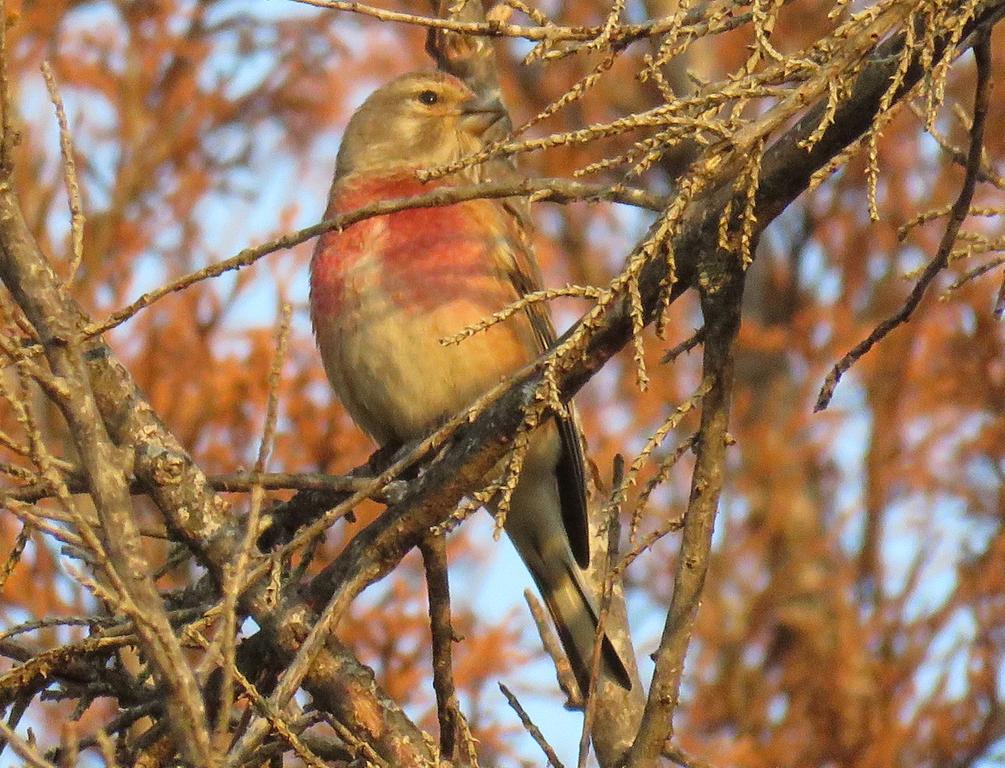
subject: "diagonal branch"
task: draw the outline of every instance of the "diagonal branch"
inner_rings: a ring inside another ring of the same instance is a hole
[[[986,32],[974,47],[977,70],[974,111],[969,150],[967,154],[965,178],[960,193],[950,212],[948,221],[936,254],[926,267],[902,307],[882,322],[861,342],[841,358],[828,375],[820,390],[814,412],[826,409],[843,374],[895,328],[909,320],[923,298],[930,284],[948,264],[959,231],[968,214],[981,171],[981,162],[984,145],[984,133],[990,100],[991,70],[989,32]]]
[[[594,202],[607,200],[657,211],[665,205],[666,198],[639,189],[620,187],[613,189],[606,186],[562,179],[506,179],[474,185],[438,188],[414,197],[381,200],[279,237],[257,246],[246,248],[229,258],[187,274],[143,294],[99,323],[89,325],[86,329],[86,336],[97,336],[121,324],[166,296],[225,273],[241,269],[274,252],[291,248],[332,230],[343,229],[362,220],[413,208],[442,207],[469,200],[534,196],[534,200],[567,203],[580,200]]]
[[[541,731],[531,719],[517,698],[501,681],[498,686],[511,707],[517,715],[525,729],[543,751],[548,765],[552,768],[564,768],[563,764],[558,757],[553,748],[548,742]]]

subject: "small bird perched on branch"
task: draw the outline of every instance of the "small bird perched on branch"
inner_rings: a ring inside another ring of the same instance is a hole
[[[458,344],[444,346],[440,342],[541,287],[541,275],[519,217],[504,200],[474,200],[443,207],[406,210],[369,219],[320,236],[311,265],[311,316],[325,368],[336,393],[356,423],[384,446],[418,439],[536,357],[556,339],[547,311],[538,302]],[[408,198],[439,187],[483,181],[484,166],[474,165],[435,181],[420,183],[416,171],[454,162],[483,148],[485,132],[506,115],[499,100],[480,97],[454,76],[434,72],[403,75],[375,91],[351,118],[341,144],[326,216],[347,212],[384,199]],[[572,412],[553,417],[533,433],[504,526],[545,599],[581,689],[586,692],[597,622],[596,610],[580,570],[590,562],[583,452],[578,430]],[[602,670],[628,689],[632,679],[607,637],[603,639]]]

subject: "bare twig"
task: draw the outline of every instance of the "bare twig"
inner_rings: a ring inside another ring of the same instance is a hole
[[[511,707],[518,716],[525,729],[543,751],[549,765],[553,768],[565,768],[540,730],[533,722],[516,697],[501,681],[498,686]]]
[[[661,360],[662,363],[667,364],[676,360],[679,356],[688,352],[703,342],[704,338],[704,328],[700,328],[693,333],[688,339],[673,347],[666,352]]]
[[[36,691],[29,687],[24,693],[17,697],[11,706],[7,718],[7,726],[12,732],[16,729],[22,718],[34,700]],[[9,744],[5,738],[0,737],[0,754],[1,756]]]
[[[978,75],[975,93],[974,116],[964,182],[959,195],[953,207],[936,255],[928,264],[901,309],[882,322],[861,342],[841,358],[828,375],[820,391],[813,411],[819,412],[827,407],[842,376],[852,365],[895,328],[908,320],[923,298],[930,284],[947,265],[959,230],[968,214],[978,179],[983,148],[983,138],[989,102],[991,75],[989,43],[986,34],[974,47]]]
[[[27,741],[16,734],[4,721],[0,720],[0,735],[17,755],[23,760],[25,765],[31,768],[56,768],[56,766],[47,760]]]
[[[27,544],[32,531],[31,526],[24,522],[17,536],[10,552],[0,568],[0,589],[4,585],[19,561]]]
[[[677,746],[671,746],[664,750],[663,755],[675,763],[683,768],[715,768],[710,763],[695,757]]]
[[[382,21],[402,23],[471,36],[498,37],[515,37],[537,42],[592,41],[604,34],[609,43],[619,48],[637,40],[661,36],[675,27],[687,26],[693,29],[686,30],[697,35],[708,22],[700,10],[691,10],[683,20],[674,18],[661,18],[638,24],[611,24],[606,34],[604,26],[563,26],[550,24],[533,27],[505,23],[496,18],[483,21],[460,21],[452,19],[431,17],[386,10],[350,0],[294,0],[307,5],[362,14]],[[735,24],[747,23],[750,14],[733,14],[745,17]]]
[[[965,169],[968,165],[968,152],[950,142],[948,138],[942,135],[937,129],[935,125],[928,125],[927,130],[932,137],[955,164]],[[987,159],[982,156],[978,178],[981,182],[991,184],[1005,191],[1005,179]],[[919,119],[926,123],[926,116],[922,107],[912,101],[908,106]]]
[[[97,336],[119,325],[165,296],[184,289],[198,282],[248,266],[270,253],[291,248],[329,231],[342,229],[365,219],[414,208],[449,206],[466,200],[534,196],[536,200],[564,203],[579,200],[608,200],[658,210],[664,202],[663,198],[644,191],[623,188],[611,189],[603,185],[595,185],[561,179],[540,179],[486,183],[461,187],[444,187],[411,198],[382,200],[280,237],[255,247],[247,248],[230,258],[185,275],[165,285],[145,293],[133,302],[102,321],[85,329],[86,337]]]
[[[588,35],[587,28],[565,28],[553,26],[528,27],[494,21],[479,22],[463,21],[398,12],[366,5],[362,3],[344,0],[294,0],[305,5],[361,14],[385,22],[394,22],[468,35],[477,35],[495,37],[516,37],[534,41],[545,40],[568,39],[579,34],[585,39]]]
[[[602,585],[597,625],[591,656],[589,685],[585,697],[583,725],[580,737],[577,768],[586,768],[590,741],[597,712],[597,695],[602,666],[602,651],[605,638],[606,626],[611,607],[615,579],[618,575],[613,567],[613,563],[617,561],[620,533],[619,516],[621,508],[620,503],[603,507],[608,516],[601,524],[601,532],[606,530],[607,544],[600,581]],[[624,469],[622,457],[617,456],[613,484],[620,486]]]
[[[258,534],[258,527],[264,492],[261,484],[253,484],[251,491],[251,502],[242,541],[235,561],[227,571],[223,587],[223,600],[222,614],[224,619],[221,629],[222,682],[220,687],[219,704],[215,736],[226,751],[224,739],[230,727],[229,716],[233,701],[233,677],[238,674],[235,663],[237,627],[237,605],[242,585],[246,580],[246,573],[251,553]],[[265,423],[258,453],[252,475],[253,481],[265,470],[268,457],[272,449],[278,411],[278,393],[290,330],[291,306],[283,303],[276,331],[276,349],[269,374]]]
[[[534,621],[543,646],[551,659],[556,671],[557,681],[561,690],[565,693],[567,700],[565,705],[567,709],[582,709],[584,701],[570,663],[559,642],[552,628],[550,620],[543,606],[537,597],[529,590],[524,590],[524,596]]]
[[[105,762],[105,768],[118,768],[118,760],[117,760],[115,747],[105,728],[97,730],[94,739]]]
[[[948,287],[947,291],[953,291],[957,290],[966,284],[981,276],[1002,266],[1005,266],[1005,256],[999,256],[970,270],[956,280]]]
[[[76,768],[78,763],[80,746],[79,741],[79,736],[77,728],[77,723],[73,721],[67,721],[62,724],[61,730],[60,753],[60,764],[61,768]]]
[[[11,85],[8,64],[7,30],[8,20],[6,0],[0,0],[0,58],[0,175],[9,179],[13,166],[13,150],[18,138],[14,129],[12,119],[13,101],[11,95]]]
[[[45,60],[40,66],[56,115],[59,128],[60,145],[69,206],[71,214],[71,253],[70,268],[67,278],[68,283],[73,281],[83,257],[83,243],[85,220],[81,198],[81,192],[77,177],[73,143],[62,99],[49,62]]]
[[[330,494],[353,493],[366,489],[373,500],[386,502],[392,501],[401,495],[403,485],[402,481],[394,481],[383,489],[373,489],[373,478],[363,476],[343,476],[320,473],[263,473],[257,476],[247,472],[207,475],[208,485],[215,491],[231,493],[249,492],[256,485],[266,490],[287,490],[316,491]],[[32,503],[57,495],[55,490],[49,483],[30,483],[21,487],[3,490],[0,499]],[[70,494],[87,493],[86,482],[80,476],[70,476],[65,483]],[[135,495],[141,495],[147,492],[145,484],[139,478],[131,478],[130,483],[130,492]]]

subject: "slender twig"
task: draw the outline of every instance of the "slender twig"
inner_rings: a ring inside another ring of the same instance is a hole
[[[699,328],[689,338],[668,350],[661,359],[662,363],[667,364],[674,361],[679,356],[689,351],[703,342],[704,338],[704,328]]]
[[[251,503],[236,561],[226,570],[224,579],[221,636],[222,677],[215,734],[219,744],[226,745],[224,738],[230,727],[230,713],[233,702],[233,689],[234,677],[237,672],[235,660],[237,640],[237,603],[246,574],[252,550],[258,534],[258,526],[264,495],[264,491],[260,483],[254,483],[251,490]],[[266,413],[262,436],[252,475],[253,482],[264,472],[274,439],[278,412],[278,398],[282,367],[285,360],[292,312],[290,304],[283,303],[276,331],[276,348],[268,378]]]
[[[78,730],[76,722],[71,720],[63,723],[61,727],[60,746],[60,758],[59,760],[61,768],[76,768],[79,759],[80,743]]]
[[[109,736],[106,728],[99,728],[95,734],[94,739],[105,762],[105,768],[118,768],[119,764],[117,759],[115,745]]]
[[[578,755],[578,768],[586,768],[591,734],[597,708],[597,690],[602,668],[602,652],[605,635],[605,629],[610,611],[613,593],[615,573],[612,564],[617,561],[620,535],[619,515],[621,508],[620,504],[612,504],[605,508],[607,519],[602,522],[602,529],[607,531],[607,544],[601,580],[602,587],[597,626],[592,649],[588,689],[585,695],[585,708]],[[616,458],[613,485],[617,486],[622,483],[624,471],[624,462],[620,454]]]
[[[0,567],[0,590],[2,588],[13,571],[20,559],[28,542],[32,529],[29,524],[23,523],[10,552]]]
[[[691,10],[683,20],[672,18],[661,18],[638,24],[613,24],[605,32],[605,26],[562,26],[551,24],[532,27],[505,23],[496,18],[485,21],[462,21],[397,12],[371,6],[351,0],[294,0],[300,3],[311,6],[361,14],[386,22],[395,22],[472,36],[497,37],[512,37],[541,42],[592,41],[604,35],[614,47],[622,47],[633,41],[660,36],[676,26],[704,26],[708,24],[702,9]],[[739,23],[749,20],[749,14],[733,14],[744,17]]]
[[[499,682],[499,687],[511,707],[518,716],[525,729],[543,751],[549,765],[555,768],[565,768],[557,756],[553,748],[548,742],[540,730],[535,724],[524,709],[517,698],[503,683]]]
[[[13,149],[17,140],[16,132],[13,128],[12,117],[13,102],[11,92],[10,74],[8,67],[7,26],[8,22],[6,0],[0,0],[0,58],[0,172],[5,178],[9,176],[13,168]]]
[[[185,275],[165,285],[145,293],[133,302],[99,323],[90,326],[84,331],[87,337],[97,336],[119,325],[165,296],[184,289],[198,282],[251,265],[266,255],[290,248],[332,230],[340,230],[365,219],[415,208],[448,206],[468,200],[534,196],[535,200],[564,203],[582,200],[608,200],[655,210],[661,209],[666,199],[641,190],[609,187],[560,179],[536,179],[530,180],[485,183],[476,185],[439,188],[424,194],[402,199],[382,200],[277,238],[255,247],[247,248],[230,258]]]
[[[45,759],[30,743],[16,734],[4,721],[0,719],[0,735],[17,755],[23,760],[25,765],[31,768],[57,768],[54,764]]]
[[[322,711],[319,714],[323,722],[327,723],[335,732],[338,738],[342,740],[350,753],[357,758],[362,758],[381,768],[388,768],[388,764],[376,753],[372,745],[358,736],[349,728],[330,713]]]
[[[965,169],[968,164],[968,152],[953,144],[932,125],[927,125],[926,129],[930,136],[935,140],[946,155],[951,159],[953,163]],[[1005,178],[998,172],[994,166],[986,157],[982,157],[978,178],[979,182],[991,184],[1005,191]],[[923,125],[927,120],[924,109],[913,101],[907,105]]]
[[[24,693],[17,697],[11,706],[7,719],[7,725],[10,730],[16,729],[22,718],[33,701],[35,697],[35,690],[29,687]],[[8,744],[5,738],[0,737],[0,755],[2,755]]]
[[[1001,266],[1005,265],[1005,256],[1000,256],[994,258],[989,261],[970,270],[948,286],[948,291],[953,291],[957,290],[966,284],[987,273],[996,269]]]
[[[239,493],[249,492],[256,485],[266,490],[288,490],[317,491],[331,493],[352,493],[373,487],[373,479],[369,477],[329,475],[322,473],[263,473],[257,477],[248,471],[234,473],[211,475],[206,478],[209,484],[215,491]],[[56,495],[56,490],[46,483],[34,483],[16,488],[3,490],[0,494],[0,502],[8,499],[28,503],[33,503]],[[388,501],[388,495],[392,500],[401,493],[400,483],[371,491],[369,497],[378,501]],[[84,478],[77,476],[67,479],[66,484],[71,494],[88,492]],[[134,478],[130,480],[130,492],[138,496],[146,493],[145,486],[141,480]]]
[[[405,13],[379,8],[350,0],[295,0],[295,2],[316,7],[360,14],[385,22],[393,22],[468,35],[477,35],[495,37],[515,37],[534,41],[568,39],[585,39],[589,37],[589,28],[575,28],[552,26],[543,26],[531,27],[498,22],[473,22]]]
[[[68,283],[73,281],[82,260],[85,219],[81,197],[80,187],[77,176],[73,142],[63,102],[50,65],[48,61],[42,61],[41,70],[56,114],[59,130],[61,152],[71,218],[71,250],[70,269],[67,278]]]
[[[683,768],[715,768],[711,764],[690,754],[679,747],[675,746],[671,746],[666,748],[663,753],[664,756]]]
[[[565,693],[567,700],[565,705],[567,709],[583,709],[584,701],[570,663],[558,640],[544,607],[531,590],[525,589],[524,597],[530,611],[543,646],[553,663],[560,689]]]
[[[898,311],[875,327],[868,337],[843,356],[830,372],[820,390],[814,411],[819,412],[827,407],[841,378],[848,369],[895,328],[908,321],[923,298],[930,284],[947,265],[958,233],[968,214],[980,172],[984,132],[988,110],[991,78],[990,44],[986,33],[974,46],[974,54],[977,65],[977,81],[975,92],[974,115],[964,181],[960,192],[952,209],[936,255],[928,264],[907,299]]]

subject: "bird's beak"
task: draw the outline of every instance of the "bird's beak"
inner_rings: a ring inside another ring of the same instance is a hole
[[[462,129],[476,136],[480,136],[492,126],[506,115],[505,109],[498,97],[493,95],[477,95],[462,104],[460,122]]]

